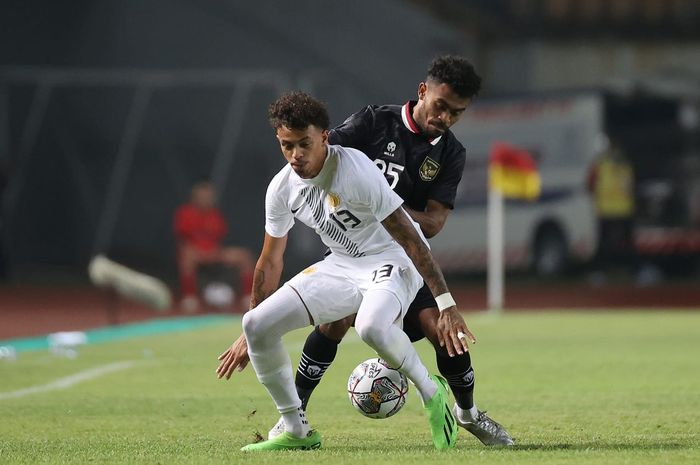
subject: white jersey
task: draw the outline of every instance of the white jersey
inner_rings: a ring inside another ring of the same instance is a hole
[[[301,179],[288,164],[273,178],[268,187],[266,197],[266,232],[273,237],[284,237],[293,226],[295,217],[316,231],[326,246],[339,256],[359,257],[377,254],[390,250],[402,249],[381,224],[383,220],[401,206],[403,201],[390,187],[381,173],[366,155],[355,149],[329,144],[327,157],[319,174],[312,179]]]

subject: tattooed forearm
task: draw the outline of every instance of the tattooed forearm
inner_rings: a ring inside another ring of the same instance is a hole
[[[274,293],[278,286],[279,278],[276,280],[271,279],[276,273],[272,272],[268,273],[262,268],[256,267],[254,273],[250,305],[251,310],[272,294]]]
[[[437,296],[449,291],[448,290],[444,277],[439,267],[433,258],[428,248],[420,237],[412,224],[406,214],[399,208],[385,219],[382,223],[383,225],[391,235],[404,249],[413,262],[433,294]]]
[[[265,271],[256,267],[254,271],[254,276],[251,295],[250,308],[254,308],[268,296],[264,289],[265,287]]]

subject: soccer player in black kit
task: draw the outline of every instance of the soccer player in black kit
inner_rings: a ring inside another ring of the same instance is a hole
[[[465,149],[449,130],[467,108],[480,89],[481,80],[470,63],[461,57],[443,56],[434,60],[429,67],[426,81],[419,84],[417,101],[410,101],[403,105],[371,105],[352,115],[341,125],[329,132],[329,143],[355,148],[367,154],[384,174],[392,189],[404,199],[404,208],[420,226],[425,236],[431,238],[440,232],[450,211],[453,207],[457,188],[463,173],[466,155]],[[459,425],[471,432],[485,445],[513,445],[513,440],[504,428],[476,407],[473,400],[474,376],[469,352],[449,354],[440,344],[437,335],[440,314],[436,301],[425,285],[418,293],[404,319],[404,330],[414,342],[426,336],[435,348],[438,370],[447,379],[456,400],[453,412]],[[335,357],[338,345],[352,324],[351,318],[316,327],[306,340],[295,381],[298,393],[305,408],[313,391],[320,382],[322,376]],[[285,430],[282,420],[270,432],[271,437]]]

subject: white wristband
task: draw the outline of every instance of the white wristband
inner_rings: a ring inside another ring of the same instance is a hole
[[[435,297],[435,299],[439,311],[441,312],[448,308],[456,305],[456,303],[452,296],[450,292],[447,292]]]

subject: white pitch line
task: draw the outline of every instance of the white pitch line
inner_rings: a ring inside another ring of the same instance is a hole
[[[62,378],[56,380],[44,385],[34,386],[14,391],[6,392],[0,392],[0,400],[25,397],[26,396],[50,391],[69,388],[79,383],[99,377],[114,372],[128,369],[135,365],[136,361],[122,361],[96,367]]]
[[[0,400],[15,398],[19,398],[34,394],[69,388],[84,381],[90,380],[114,372],[128,369],[135,365],[136,361],[122,361],[86,370],[54,381],[45,385],[33,386],[15,391],[5,392],[0,392]],[[355,344],[363,341],[354,333],[349,333],[344,339],[345,344]],[[290,345],[287,350],[298,351],[303,349],[303,343],[299,343]]]

